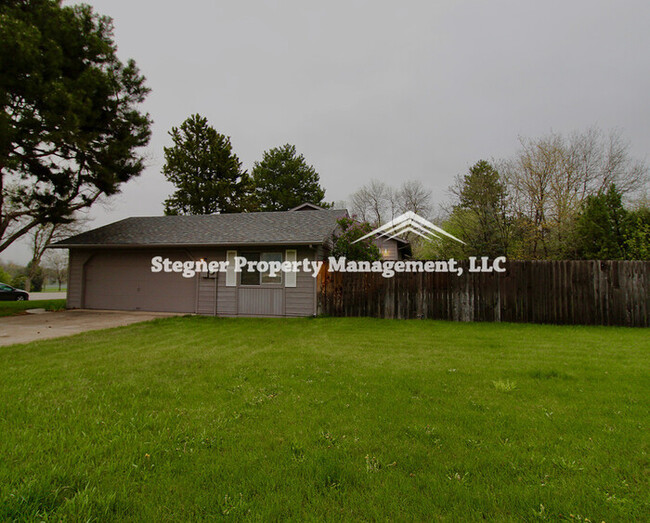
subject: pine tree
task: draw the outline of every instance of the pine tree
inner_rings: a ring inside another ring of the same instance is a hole
[[[285,145],[265,152],[261,162],[256,162],[252,172],[255,189],[255,195],[260,211],[280,211],[287,210],[307,202],[323,206],[323,200],[325,193],[319,183],[319,176],[313,166],[308,165],[303,155],[297,155],[295,145],[286,144]]]
[[[219,133],[209,124],[206,118],[196,114],[186,119],[179,128],[175,127],[169,133],[173,141],[173,146],[164,148],[165,162],[163,173],[168,180],[175,185],[176,190],[165,202],[165,214],[208,214],[246,211],[251,210],[250,197],[250,177],[242,169],[240,160],[232,150],[230,138]]]

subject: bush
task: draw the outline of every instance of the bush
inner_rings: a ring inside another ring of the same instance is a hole
[[[353,215],[353,218],[344,217],[337,220],[340,231],[334,238],[334,244],[331,255],[335,257],[344,257],[348,260],[359,261],[375,261],[381,259],[379,248],[374,243],[372,237],[353,243],[372,231],[372,226],[366,222],[358,222]]]
[[[30,262],[27,266],[27,273],[30,281],[30,285],[29,292],[41,292],[45,278],[44,271],[40,265],[35,265]]]
[[[11,275],[7,273],[4,269],[0,268],[0,282],[8,284],[12,284],[10,283],[12,280]]]
[[[26,285],[26,276],[23,274],[17,274],[11,281],[12,286],[20,289],[24,289]]]

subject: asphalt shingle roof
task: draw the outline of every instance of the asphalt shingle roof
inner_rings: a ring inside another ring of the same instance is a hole
[[[347,211],[340,209],[336,210],[292,211],[183,216],[132,217],[77,235],[53,244],[52,247],[114,246],[171,246],[208,245],[212,246],[254,244],[321,244],[328,241],[337,226],[336,219],[346,215]]]

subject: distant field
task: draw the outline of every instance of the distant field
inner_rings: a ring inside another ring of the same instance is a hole
[[[44,300],[22,301],[0,301],[0,316],[9,316],[17,314],[22,314],[26,309],[40,308],[44,308],[47,310],[60,310],[65,309],[66,299],[58,299],[56,300]]]
[[[57,283],[54,285],[50,285],[44,286],[41,292],[65,292],[67,288],[64,284],[60,290]]]
[[[97,331],[66,338],[0,348],[0,520],[188,521],[205,519],[300,520],[521,520],[616,521],[647,520],[650,509],[650,335],[641,329],[345,319],[226,319],[186,317],[165,319],[107,331]]]

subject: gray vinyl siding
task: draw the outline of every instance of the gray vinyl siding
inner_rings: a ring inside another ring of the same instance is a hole
[[[201,275],[199,275],[198,282],[197,308],[196,310],[197,314],[210,315],[214,315],[216,312],[216,306],[217,292],[216,277],[212,277]]]
[[[201,273],[196,276],[197,284],[197,290],[196,313],[202,315],[213,315],[216,313],[217,287],[217,274],[211,275],[207,273]],[[211,261],[219,261],[223,259],[223,254],[218,250],[210,249],[212,250],[191,250],[190,253],[195,260],[201,259],[205,259],[208,264]]]
[[[300,272],[296,274],[296,288],[285,288],[285,316],[310,316],[315,314],[316,294],[316,278],[312,277],[312,273]],[[312,260],[314,259],[314,250],[299,249],[297,255],[299,261],[305,258]]]
[[[67,297],[66,306],[69,308],[83,308],[83,294],[84,264],[92,254],[88,251],[72,249],[69,254],[68,282],[67,287]]]
[[[216,311],[217,315],[230,316],[237,316],[237,305],[238,287],[230,287],[226,286],[226,272],[218,272],[217,306]],[[225,251],[223,255],[225,257]]]
[[[238,315],[245,316],[283,316],[284,306],[284,289],[281,287],[247,287],[243,286],[239,288],[239,294]]]

